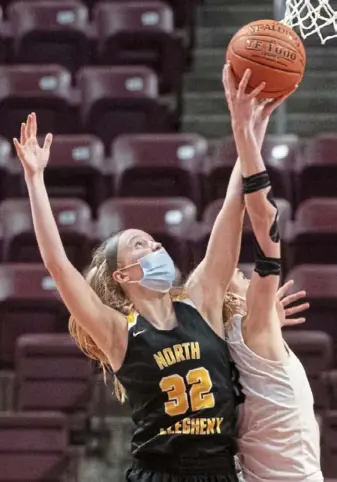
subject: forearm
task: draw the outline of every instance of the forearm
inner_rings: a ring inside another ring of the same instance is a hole
[[[275,210],[273,206],[267,199],[267,194],[270,189],[270,185],[265,166],[255,137],[253,131],[250,127],[242,126],[238,126],[233,128],[235,139],[240,160],[241,172],[242,176],[246,182],[245,197],[245,202],[248,213],[252,223],[255,234],[257,237],[256,226],[258,222],[260,231],[264,225],[270,228],[272,220],[275,216]],[[247,189],[248,184],[252,184],[252,190]],[[253,188],[255,183],[259,184],[258,189]]]
[[[232,173],[229,182],[227,192],[228,194],[242,192],[242,182],[241,165],[241,161],[239,156],[232,171]],[[266,120],[261,121],[254,127],[253,134],[257,147],[260,153],[263,144],[268,125],[269,119],[264,119]]]
[[[265,137],[267,130],[267,129],[269,122],[269,118],[265,118],[264,120],[260,120],[254,128],[254,133],[257,144],[260,151],[261,152],[262,147]]]
[[[265,166],[260,151],[259,145],[252,127],[248,126],[234,125],[233,128],[234,137],[240,162],[240,168],[242,177],[247,177],[265,171]]]
[[[52,211],[48,195],[46,189],[42,172],[38,173],[26,180],[30,202],[35,233],[43,262],[49,271],[66,259],[66,254],[64,250],[58,229]]]

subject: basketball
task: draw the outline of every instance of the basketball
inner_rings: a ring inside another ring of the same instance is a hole
[[[238,84],[247,68],[251,69],[252,73],[247,90],[255,89],[261,82],[266,82],[266,88],[258,95],[259,99],[270,98],[278,98],[292,91],[301,81],[305,72],[306,58],[305,48],[299,36],[289,27],[274,20],[259,20],[245,26],[236,33],[228,45],[226,57],[230,63]]]

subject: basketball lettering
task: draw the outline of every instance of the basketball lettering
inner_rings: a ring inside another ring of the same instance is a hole
[[[252,90],[265,81],[266,87],[259,95],[259,99],[280,97],[292,91],[302,81],[306,62],[306,53],[300,37],[289,27],[274,20],[260,20],[245,26],[235,34],[227,49],[227,60],[229,60],[238,84],[248,67],[252,72],[247,89]]]

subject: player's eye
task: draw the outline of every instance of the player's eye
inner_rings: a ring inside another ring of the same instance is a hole
[[[144,247],[144,241],[138,240],[137,242],[136,240],[135,246],[136,248],[140,248]]]

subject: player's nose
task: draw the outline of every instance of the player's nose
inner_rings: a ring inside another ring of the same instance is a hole
[[[153,252],[162,249],[162,244],[159,242],[153,241],[151,247],[151,249]]]

